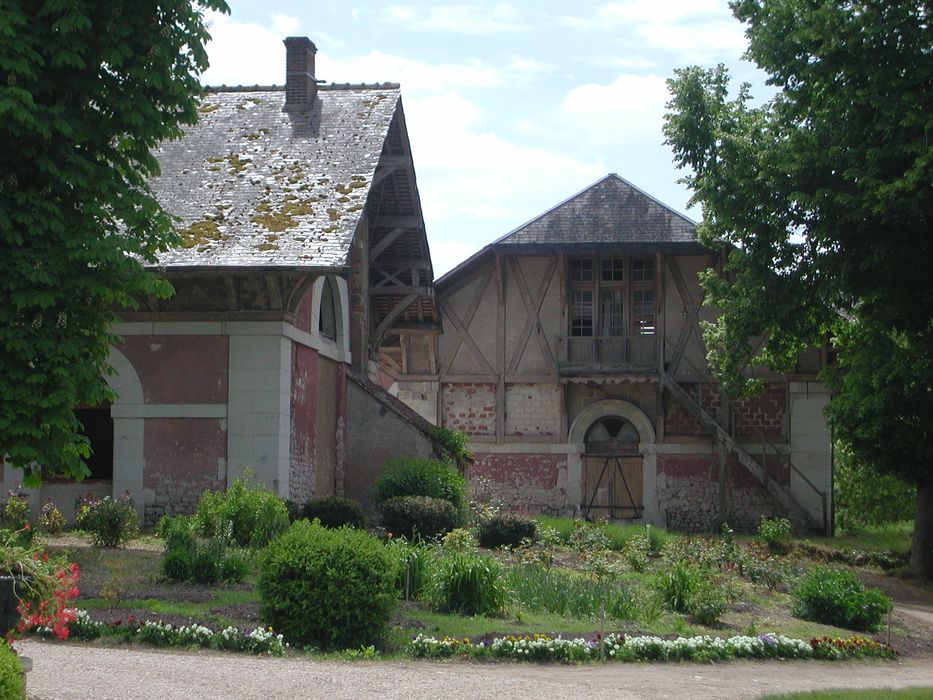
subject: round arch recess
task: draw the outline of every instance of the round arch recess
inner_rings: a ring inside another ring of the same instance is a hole
[[[569,443],[582,445],[587,431],[594,422],[604,417],[611,416],[617,416],[625,419],[631,423],[639,434],[639,444],[650,444],[655,442],[656,438],[654,429],[649,419],[639,408],[628,402],[614,399],[607,399],[590,405],[577,416],[569,430]]]

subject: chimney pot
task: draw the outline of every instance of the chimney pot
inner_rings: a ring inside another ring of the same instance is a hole
[[[310,110],[317,92],[317,84],[315,78],[315,57],[317,49],[313,42],[307,37],[287,37],[284,41],[286,49],[286,99],[283,111],[292,112],[300,112]]]

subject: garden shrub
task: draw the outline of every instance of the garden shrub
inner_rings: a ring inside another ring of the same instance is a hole
[[[459,552],[444,555],[436,564],[431,579],[431,598],[441,611],[471,615],[497,616],[503,613],[508,602],[509,594],[502,568],[497,560],[489,556],[480,556]]]
[[[387,549],[397,561],[397,570],[396,587],[399,595],[402,599],[409,600],[420,598],[427,589],[433,560],[430,548],[418,541],[412,542],[403,537],[390,539]]]
[[[380,542],[365,532],[348,528],[331,530],[306,521],[298,521],[260,553],[257,587],[260,598],[260,614],[265,624],[272,626],[293,644],[313,644],[328,648],[356,648],[381,641],[396,604],[397,561]]]
[[[446,500],[424,496],[404,496],[389,499],[380,503],[379,508],[384,527],[395,535],[403,535],[407,537],[419,537],[430,539],[438,537],[456,528],[460,521],[460,517],[453,504]]]
[[[76,511],[76,525],[91,534],[95,546],[110,547],[117,547],[136,537],[139,533],[139,518],[132,499],[127,494],[118,499],[107,496],[100,500],[89,498],[83,500]]]
[[[651,547],[649,535],[645,532],[634,535],[627,540],[624,545],[622,551],[623,557],[630,568],[636,572],[643,572],[648,562],[648,557]]]
[[[59,535],[64,530],[66,523],[65,518],[57,507],[51,502],[46,502],[42,507],[37,523],[43,532],[53,536]]]
[[[700,624],[709,626],[718,622],[725,608],[725,595],[719,586],[708,580],[704,580],[689,595],[686,602],[686,611]]]
[[[308,501],[301,514],[309,520],[319,519],[321,526],[332,528],[347,526],[359,529],[366,529],[366,520],[362,507],[355,501],[341,497],[334,496],[325,498]]]
[[[793,615],[808,620],[859,631],[873,631],[877,629],[883,617],[891,608],[891,600],[877,589],[866,589],[854,573],[815,566],[804,578],[793,594],[795,599]]]
[[[409,496],[424,496],[444,500],[451,503],[459,516],[465,514],[466,502],[466,487],[464,478],[454,466],[434,460],[421,458],[407,458],[386,461],[373,487],[373,496],[377,507],[384,502],[394,498]]]
[[[29,502],[27,496],[11,490],[7,494],[0,511],[0,526],[7,529],[14,530],[22,530],[29,521]]]
[[[611,550],[611,541],[602,528],[595,524],[586,522],[574,521],[574,528],[568,540],[570,547],[579,552],[588,551],[604,551]]]
[[[195,518],[196,527],[201,535],[208,538],[228,539],[240,547],[262,547],[286,529],[289,524],[289,515],[285,502],[265,486],[256,483],[248,476],[235,479],[225,492],[205,492],[202,496]]]
[[[192,551],[184,548],[179,548],[175,549],[167,549],[164,553],[160,565],[160,569],[163,576],[167,579],[174,581],[184,581],[189,579],[191,575],[192,555]]]
[[[771,551],[783,553],[787,552],[789,548],[792,531],[792,523],[786,518],[769,518],[762,516],[757,532],[758,536],[768,547]]]
[[[10,646],[4,641],[0,639],[0,698],[14,700],[12,699],[23,697],[19,674],[20,670],[20,664],[17,656]]]
[[[232,549],[228,549],[225,553],[220,561],[219,570],[220,579],[226,582],[235,583],[240,583],[244,581],[249,573],[250,569],[250,558],[248,554],[242,550]]]
[[[654,584],[664,603],[671,611],[682,613],[689,612],[689,602],[703,580],[703,574],[701,570],[694,567],[683,561],[678,561],[673,563],[668,570],[659,572],[655,579]]]
[[[487,548],[514,547],[521,545],[523,540],[533,541],[537,531],[537,523],[533,520],[514,514],[500,514],[480,521],[478,528],[478,537],[480,545]]]
[[[218,582],[221,578],[220,573],[221,563],[226,549],[223,542],[217,539],[213,539],[197,545],[191,559],[190,577],[195,583],[204,584],[212,584]]]
[[[473,534],[470,530],[462,528],[455,528],[444,535],[441,543],[444,551],[449,552],[475,552],[477,545],[477,541]]]
[[[836,440],[835,459],[833,478],[834,494],[834,511],[838,528],[849,531],[860,526],[876,526],[892,522],[913,521],[916,507],[916,486],[892,474],[880,473],[867,464],[858,460],[844,442]]]

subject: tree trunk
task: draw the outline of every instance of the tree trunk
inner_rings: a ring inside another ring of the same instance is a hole
[[[933,478],[927,478],[917,482],[916,511],[910,558],[910,569],[914,574],[933,580]]]

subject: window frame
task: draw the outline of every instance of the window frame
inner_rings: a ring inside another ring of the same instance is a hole
[[[595,255],[567,257],[567,337],[616,338],[657,335],[659,295],[657,287],[658,281],[657,261],[654,256]],[[621,292],[622,322],[620,335],[603,335],[604,317],[603,292]],[[575,292],[591,292],[591,303],[590,308],[592,333],[588,335],[575,334],[576,308]],[[644,323],[645,315],[641,313],[636,319],[636,292],[642,295],[648,291],[651,295],[650,309],[652,317]],[[586,281],[574,278],[575,268],[592,270],[592,281]],[[611,279],[604,279],[604,272],[608,272]],[[587,261],[589,265],[581,265],[581,261]],[[621,269],[621,279],[616,279]],[[637,271],[640,278],[635,280]]]

